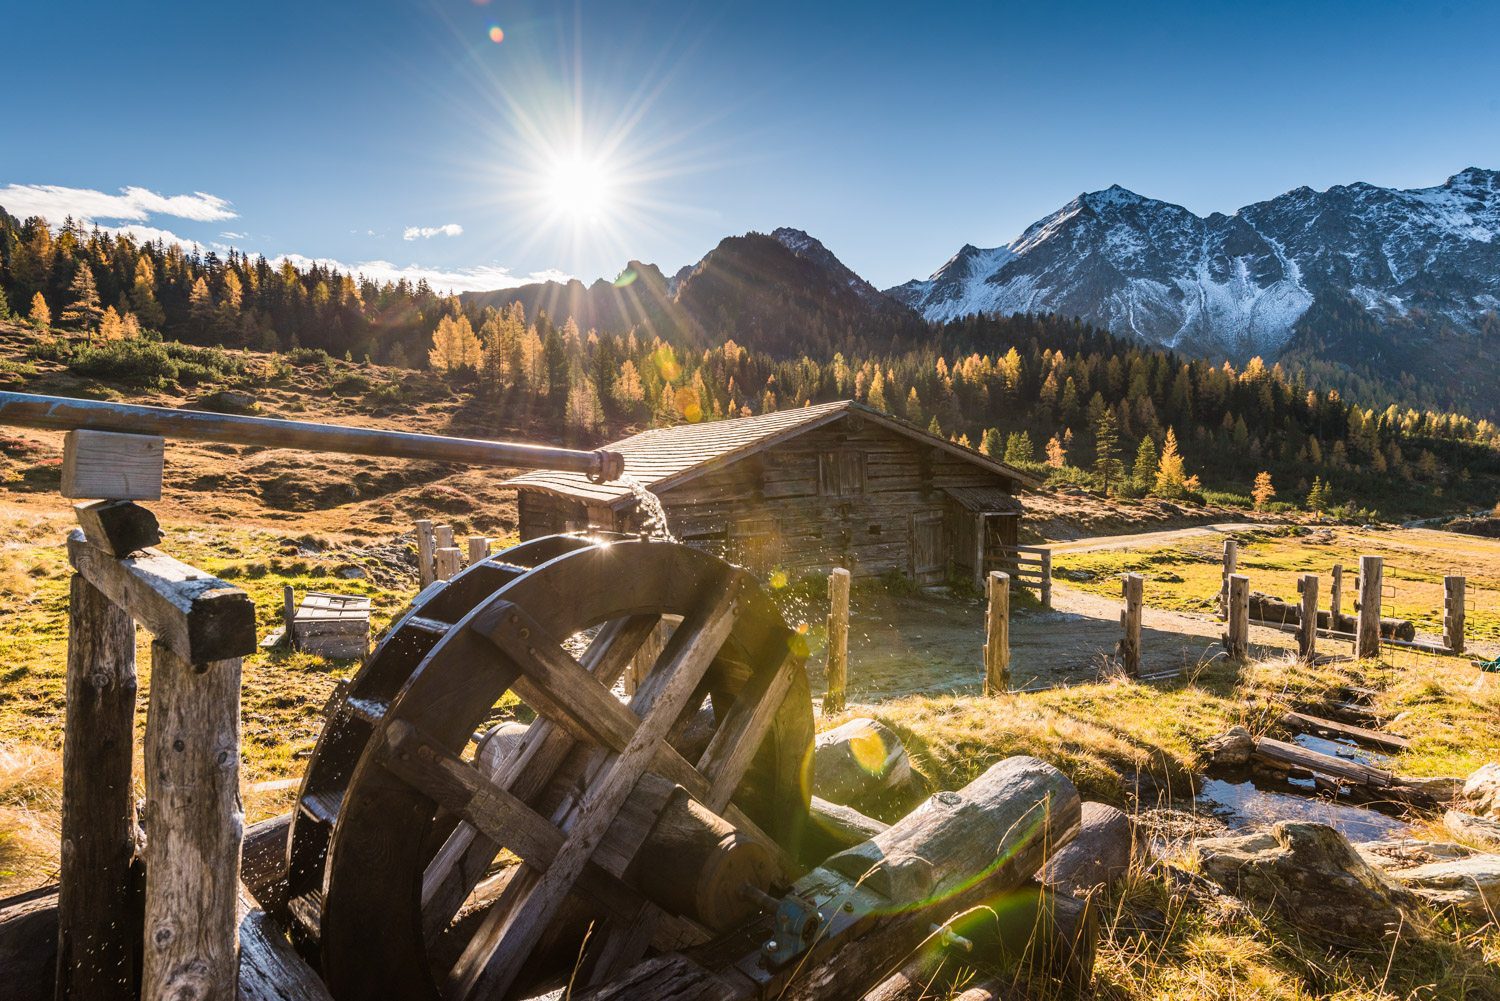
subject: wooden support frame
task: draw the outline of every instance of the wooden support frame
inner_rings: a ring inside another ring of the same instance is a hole
[[[76,530],[67,541],[75,576],[70,597],[69,709],[64,749],[65,850],[59,918],[59,982],[68,997],[118,997],[118,987],[96,977],[97,964],[135,951],[134,937],[142,932],[141,997],[147,1001],[194,997],[230,998],[236,993],[239,870],[244,818],[239,801],[239,699],[242,656],[256,649],[254,606],[244,592],[152,549],[122,560],[98,549]],[[119,917],[119,900],[99,891],[108,885],[117,894],[131,885],[135,814],[129,783],[133,744],[135,622],[152,632],[152,677],[145,732],[146,873],[143,929]],[[97,955],[97,963],[78,960],[81,947]],[[78,902],[74,894],[91,890],[100,895]]]

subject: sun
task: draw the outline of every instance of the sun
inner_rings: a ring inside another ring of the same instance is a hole
[[[603,162],[580,156],[572,156],[555,161],[550,167],[545,178],[544,190],[551,207],[556,213],[582,219],[596,217],[607,212],[610,207],[610,196],[615,183],[612,173]]]

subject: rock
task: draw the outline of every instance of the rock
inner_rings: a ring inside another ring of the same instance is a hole
[[[1466,857],[1433,862],[1412,868],[1386,870],[1388,876],[1431,904],[1441,908],[1450,907],[1477,918],[1492,914],[1500,907],[1500,854],[1476,853]]]
[[[367,573],[362,567],[351,564],[338,567],[334,572],[336,576],[343,579],[362,579],[366,577]]]
[[[818,736],[814,754],[814,793],[834,803],[852,806],[899,805],[902,801],[922,798],[922,792],[900,739],[892,730],[875,720],[867,718],[854,718]]]
[[[221,390],[208,395],[199,400],[197,404],[199,408],[221,413],[240,414],[252,413],[258,410],[256,398],[249,393],[235,390]]]
[[[1125,877],[1135,859],[1143,855],[1144,839],[1136,839],[1133,822],[1122,810],[1106,804],[1086,801],[1082,806],[1080,827],[1074,838],[1055,853],[1044,865],[1037,875],[1038,881],[1061,892],[1085,893],[1097,887],[1114,885]]]
[[[1233,768],[1242,767],[1249,763],[1254,745],[1254,738],[1247,729],[1241,726],[1234,726],[1223,734],[1210,740],[1204,747],[1212,767]]]
[[[1368,943],[1413,923],[1408,911],[1416,899],[1376,870],[1335,828],[1317,823],[1281,821],[1267,831],[1246,835],[1202,840],[1197,843],[1203,874],[1233,894],[1255,904],[1272,907],[1288,922],[1329,944],[1353,946]]]
[[[1445,826],[1453,835],[1479,844],[1485,848],[1500,851],[1500,820],[1477,816],[1456,810],[1448,810],[1444,817]]]
[[[1479,816],[1488,816],[1500,819],[1500,764],[1491,763],[1481,767],[1467,777],[1461,793],[1466,811]]]

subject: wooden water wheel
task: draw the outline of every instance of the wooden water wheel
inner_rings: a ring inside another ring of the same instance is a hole
[[[813,722],[805,672],[786,624],[761,587],[741,570],[678,544],[613,537],[556,536],[514,546],[423,592],[354,677],[336,693],[301,789],[290,842],[285,911],[338,1001],[369,998],[502,998],[573,977],[576,983],[603,981],[647,953],[702,942],[732,926],[793,877],[808,813]],[[508,692],[520,698],[538,717],[505,754],[475,742]],[[676,623],[627,702],[613,689],[644,643]]]

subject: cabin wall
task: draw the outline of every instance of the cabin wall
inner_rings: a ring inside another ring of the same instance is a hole
[[[522,541],[559,533],[582,530],[590,526],[586,507],[582,502],[547,492],[531,489],[523,489],[518,492],[518,510],[519,532]]]
[[[793,438],[660,494],[673,531],[681,539],[758,570],[783,569],[794,576],[844,565],[857,577],[877,576],[890,571],[913,575],[913,531],[935,519],[943,525],[939,554],[944,566],[923,580],[942,579],[953,550],[946,529],[951,502],[943,487],[1013,487],[1009,479],[865,420],[846,418]]]

